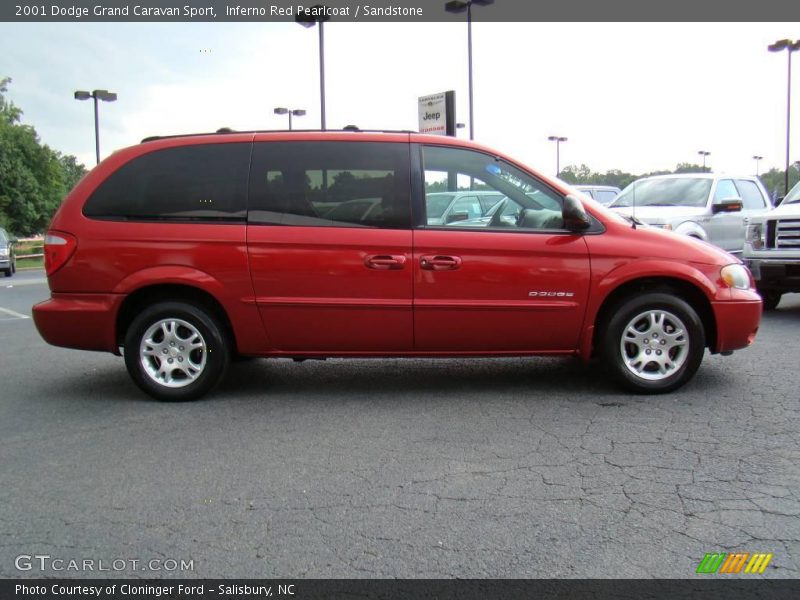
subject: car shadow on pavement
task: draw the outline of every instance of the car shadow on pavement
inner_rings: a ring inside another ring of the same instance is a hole
[[[489,398],[525,399],[546,401],[550,399],[615,407],[667,398],[672,402],[699,385],[710,394],[731,385],[724,366],[719,366],[707,357],[697,375],[682,389],[667,395],[652,396],[629,393],[621,389],[608,377],[607,370],[600,361],[583,362],[576,358],[528,357],[464,359],[336,359],[296,362],[285,359],[263,359],[231,364],[222,384],[206,397],[195,402],[204,403],[208,401],[262,403],[277,399],[290,402],[296,400],[329,402],[333,399],[401,402],[421,398],[454,399],[479,402]],[[59,378],[59,395],[93,404],[97,402],[155,402],[133,384],[122,364],[95,368],[91,371]]]
[[[542,400],[557,399],[563,401],[614,406],[645,402],[653,398],[673,397],[681,391],[663,396],[651,396],[628,393],[620,388],[608,377],[606,368],[598,361],[586,363],[574,358],[527,358],[444,359],[359,359],[294,362],[286,360],[261,360],[232,366],[225,380],[213,394],[214,399],[259,400],[303,398],[329,401],[336,398],[401,401],[411,398],[459,399],[465,401],[480,401],[497,398]],[[729,384],[725,378],[712,376],[703,379],[706,387]],[[691,389],[696,384],[692,380],[685,389]]]

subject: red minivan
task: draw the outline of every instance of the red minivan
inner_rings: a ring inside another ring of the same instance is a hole
[[[603,358],[615,378],[631,391],[652,393],[674,391],[697,371],[706,349],[724,355],[753,343],[763,309],[749,272],[736,258],[710,245],[624,219],[577,195],[565,184],[542,175],[493,150],[460,139],[405,133],[342,132],[239,132],[155,138],[113,154],[92,171],[69,194],[55,216],[45,239],[45,262],[52,298],[33,307],[34,320],[43,338],[53,345],[121,354],[136,385],[159,400],[189,400],[203,395],[219,382],[233,357],[419,357],[557,355]],[[488,212],[443,224],[427,217],[427,195],[466,190],[497,192],[503,196]]]

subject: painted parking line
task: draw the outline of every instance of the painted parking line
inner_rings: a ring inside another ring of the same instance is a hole
[[[8,315],[20,319],[29,319],[30,317],[21,313],[8,309],[0,307],[0,315]]]
[[[38,278],[34,279],[27,279],[14,281],[13,283],[9,283],[3,287],[10,288],[29,285],[46,284],[48,280],[45,278]]]

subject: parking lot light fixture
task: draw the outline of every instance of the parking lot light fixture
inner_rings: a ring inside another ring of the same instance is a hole
[[[759,175],[759,161],[763,159],[763,156],[755,155],[752,157],[755,161],[756,170],[755,174],[757,178]]]
[[[789,166],[790,144],[790,127],[791,105],[791,60],[793,52],[800,50],[800,40],[793,41],[788,39],[783,39],[771,44],[767,48],[769,52],[780,52],[786,50],[788,54],[787,73],[787,105],[786,128],[786,152],[785,175],[785,185],[784,194],[787,194],[789,189]]]
[[[99,165],[100,156],[99,141],[99,128],[98,105],[98,100],[109,102],[117,101],[117,94],[106,90],[100,90],[96,89],[91,92],[80,90],[74,92],[74,99],[83,101],[93,97],[94,103],[95,140],[96,144],[96,161]]]
[[[292,131],[292,116],[300,117],[306,115],[306,110],[302,109],[291,109],[284,107],[274,107],[274,113],[278,115],[288,115],[289,123],[289,130]]]
[[[568,138],[566,137],[552,135],[548,136],[548,140],[556,142],[556,162],[557,166],[556,173],[556,177],[558,177],[560,173],[560,143],[568,141]]]
[[[320,102],[321,120],[321,129],[326,130],[325,87],[324,45],[324,22],[331,18],[325,14],[326,10],[324,5],[316,5],[309,8],[307,13],[298,11],[295,17],[296,22],[306,28],[312,27],[318,23],[319,40]]]
[[[702,167],[704,172],[707,170],[706,163],[706,157],[710,156],[711,153],[709,151],[701,150],[697,152],[699,156],[700,154],[703,158],[703,163]]]
[[[451,0],[445,4],[445,11],[455,14],[462,13],[466,11],[467,15],[468,37],[468,87],[469,109],[469,139],[474,140],[473,78],[472,53],[472,5],[487,6],[494,3],[494,0],[469,0],[465,1],[459,0]]]

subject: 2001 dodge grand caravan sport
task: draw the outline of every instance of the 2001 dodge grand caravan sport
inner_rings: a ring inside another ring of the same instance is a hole
[[[653,228],[638,227],[588,199],[578,199],[565,184],[534,172],[492,150],[463,140],[406,133],[328,132],[237,132],[150,139],[110,156],[86,176],[65,199],[46,234],[45,253],[51,298],[33,307],[37,329],[53,345],[123,354],[130,375],[141,389],[160,400],[190,400],[205,394],[221,379],[232,356],[293,357],[349,357],[551,355],[601,356],[619,383],[634,391],[654,393],[675,390],[695,374],[707,347],[714,353],[729,353],[753,342],[763,308],[748,270],[734,257],[707,244]],[[490,218],[430,226],[426,217],[426,194],[464,189],[494,190],[503,196]]]

